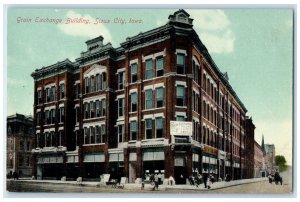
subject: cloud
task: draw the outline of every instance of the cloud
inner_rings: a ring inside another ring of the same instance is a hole
[[[78,23],[67,24],[63,23],[64,24],[58,24],[58,28],[63,32],[68,35],[73,36],[86,37],[90,38],[94,38],[100,35],[102,35],[103,36],[105,41],[108,42],[112,42],[112,37],[107,27],[106,27],[102,24],[95,24],[93,23],[97,20],[89,15],[82,15],[72,10],[71,10],[67,12],[66,17],[69,18],[73,19],[78,18],[78,19],[83,18],[81,19],[89,20],[90,24]]]
[[[234,34],[230,27],[230,21],[224,11],[220,10],[213,10],[207,9],[209,10],[192,9],[187,11],[190,15],[190,17],[194,19],[193,24],[194,24],[194,28],[199,35],[200,38],[204,44],[208,49],[210,53],[223,54],[228,54],[233,52],[234,50],[235,35]]]

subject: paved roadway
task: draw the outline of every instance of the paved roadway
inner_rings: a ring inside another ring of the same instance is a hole
[[[195,198],[195,194],[287,194],[292,192],[292,181],[291,170],[289,170],[280,174],[283,178],[283,185],[275,185],[274,183],[270,184],[268,181],[264,181],[253,183],[245,184],[223,188],[220,189],[204,190],[174,190],[169,189],[165,191],[159,190],[160,191],[140,190],[116,189],[105,187],[101,187],[103,188],[85,186],[58,184],[45,184],[29,182],[12,181],[7,181],[7,189],[11,192],[41,192],[64,193],[98,193],[94,197],[107,195],[105,197],[109,196],[108,193],[119,194],[125,193],[140,194],[146,193],[151,194],[155,193],[164,194],[186,194],[184,193],[192,194]],[[51,195],[47,195],[47,197],[51,197]]]

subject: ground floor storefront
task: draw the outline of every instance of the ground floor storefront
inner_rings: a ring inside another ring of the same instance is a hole
[[[215,178],[215,180],[224,180],[227,175],[231,176],[231,179],[240,179],[241,173],[239,162],[233,162],[219,155],[206,152],[199,148],[188,146],[158,146],[156,147],[148,147],[113,149],[108,149],[107,151],[91,152],[80,152],[42,153],[35,155],[35,162],[33,174],[37,179],[74,180],[80,177],[84,180],[91,181],[99,181],[102,174],[110,174],[110,179],[120,180],[122,176],[127,178],[129,183],[138,183],[150,176],[155,174],[159,175],[162,182],[167,179],[173,177],[176,184],[186,184],[191,176],[195,177],[199,174],[207,173]]]

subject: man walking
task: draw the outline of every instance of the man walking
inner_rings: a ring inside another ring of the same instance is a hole
[[[203,177],[204,187],[207,188],[207,187],[208,173],[205,171],[204,170]]]

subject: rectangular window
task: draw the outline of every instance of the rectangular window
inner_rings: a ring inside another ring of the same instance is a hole
[[[157,119],[156,117],[156,138],[162,138],[163,136],[163,119],[162,117],[158,117]]]
[[[76,114],[76,118],[75,116],[76,120],[76,123],[78,123],[80,118],[80,114],[79,107],[77,107],[75,108]]]
[[[98,73],[96,76],[96,91],[99,91],[100,89],[100,82],[101,84],[100,76]]]
[[[177,74],[185,74],[185,55],[183,54],[177,54]]]
[[[39,126],[41,122],[40,123],[41,119],[41,112],[37,112],[37,116],[36,121],[37,126]]]
[[[94,127],[90,127],[90,143],[93,144],[95,143],[95,128]]]
[[[183,116],[177,115],[176,117],[176,121],[185,121],[185,117]]]
[[[84,106],[85,110],[85,119],[88,119],[89,117],[89,103],[84,103],[85,108]]]
[[[90,79],[91,85],[91,93],[95,91],[95,87],[94,89],[95,85],[95,83],[93,75]]]
[[[124,116],[124,98],[120,98],[119,100],[118,98],[118,116],[120,117]]]
[[[96,143],[100,143],[100,139],[101,141],[100,137],[101,131],[101,127],[100,126],[96,126]]]
[[[147,61],[146,59],[146,74],[145,79],[152,79],[153,77],[153,66],[152,59],[148,59]]]
[[[65,95],[65,91],[64,84],[61,84],[60,87],[60,99],[64,99]]]
[[[84,128],[84,138],[85,136],[84,140],[84,144],[89,144],[90,140],[89,142],[89,130],[90,132],[89,128]]]
[[[118,140],[119,144],[120,142],[124,142],[124,125],[118,125]]]
[[[106,73],[102,73],[102,90],[106,90]]]
[[[42,102],[42,91],[40,89],[38,92],[38,104],[41,104]]]
[[[137,110],[137,93],[132,93],[131,96],[131,112],[136,112]]]
[[[51,101],[55,101],[56,99],[56,88],[54,86],[51,88],[52,92],[52,96]]]
[[[106,127],[107,126],[103,125],[101,127],[101,143],[105,143],[106,141]]]
[[[146,105],[146,109],[151,109],[153,107],[152,102],[153,104],[152,99],[152,91],[153,90],[149,89],[145,91],[145,95]]]
[[[76,99],[79,99],[80,91],[80,83],[76,83]]]
[[[105,116],[106,114],[106,100],[104,99],[102,99],[102,116]]]
[[[119,89],[124,89],[124,81],[125,83],[124,78],[124,72],[119,72],[118,75],[118,83]]]
[[[137,64],[135,63],[131,65],[131,83],[135,83],[136,82],[138,78],[137,69]]]
[[[100,111],[100,101],[98,100],[96,100],[96,117],[100,117],[101,116]]]
[[[152,119],[146,119],[145,122],[145,127],[146,135],[146,139],[152,139],[153,138],[152,133]]]
[[[45,92],[46,90],[46,101],[49,102],[50,102],[50,88],[46,88]]]
[[[185,101],[184,103],[185,97],[185,87],[180,85],[178,85],[176,91],[177,89],[177,100],[176,105],[179,106],[185,106]]]
[[[55,114],[55,109],[52,109],[51,112],[52,115],[51,120],[51,124],[55,124],[55,118],[56,112]]]
[[[136,140],[137,138],[137,122],[136,121],[132,121],[131,123],[130,121],[130,140]]]
[[[65,116],[64,107],[61,107],[60,110],[60,123],[63,123],[65,119]]]
[[[89,93],[89,79],[87,76],[85,79],[85,94]]]
[[[163,107],[164,92],[162,87],[158,88],[156,90],[156,107],[158,108]]]
[[[164,61],[163,57],[160,57],[156,59],[156,76],[159,77],[164,75]]]
[[[60,130],[59,133],[59,146],[62,146],[64,141],[64,137],[63,139],[64,134],[62,130]]]
[[[95,116],[95,102],[90,102],[90,118],[94,118]]]

